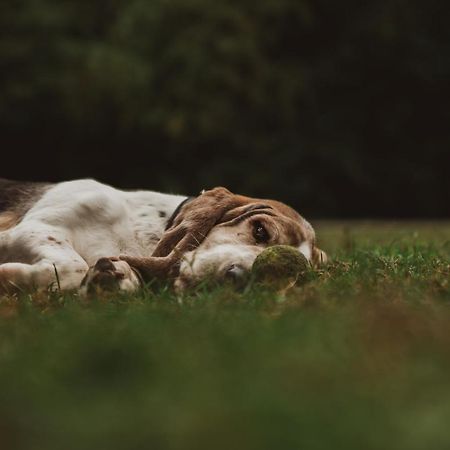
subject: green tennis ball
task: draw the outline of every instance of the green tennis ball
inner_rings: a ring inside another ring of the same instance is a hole
[[[310,266],[308,261],[305,256],[296,249],[286,245],[278,245],[269,247],[259,254],[255,260],[252,267],[252,274],[255,280],[264,283],[275,283],[294,282],[305,275]]]

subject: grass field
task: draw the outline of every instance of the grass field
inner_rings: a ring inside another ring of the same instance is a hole
[[[328,268],[309,274],[307,282],[291,290],[284,300],[269,292],[256,289],[238,293],[226,287],[193,292],[180,301],[167,289],[127,297],[119,296],[87,302],[68,296],[5,298],[0,300],[0,450],[179,449],[334,449],[450,449],[450,223],[331,223],[317,224],[321,247],[333,258]]]

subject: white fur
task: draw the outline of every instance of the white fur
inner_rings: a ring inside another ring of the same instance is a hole
[[[299,247],[298,249],[300,253],[302,253],[308,261],[310,261],[312,255],[311,242],[307,241],[304,241]]]
[[[62,289],[77,289],[88,270],[99,258],[127,254],[144,257],[151,255],[165,228],[168,219],[185,197],[148,191],[124,192],[93,180],[78,180],[58,184],[47,191],[25,215],[19,224],[9,230],[0,233],[0,282],[21,286],[44,288],[59,283]]]
[[[209,247],[205,249],[198,249],[201,251],[192,251],[184,255],[180,267],[180,272],[179,276],[175,282],[175,288],[180,291],[188,286],[197,282],[202,278],[210,274],[216,277],[222,278],[231,266],[237,266],[241,269],[243,273],[250,272],[253,263],[255,259],[264,249],[264,247],[253,245],[236,245],[228,243]]]

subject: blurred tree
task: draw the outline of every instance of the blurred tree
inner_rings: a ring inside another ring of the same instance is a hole
[[[194,193],[203,187],[221,184],[248,194],[282,198],[307,214],[350,216],[449,216],[449,181],[446,171],[450,136],[448,131],[449,111],[450,34],[444,19],[444,5],[436,0],[422,1],[384,0],[366,3],[350,0],[337,4],[330,0],[223,0],[218,3],[205,0],[99,0],[95,1],[13,0],[0,7],[0,146],[13,157],[10,167],[2,166],[1,176],[55,180],[89,175],[117,184]],[[24,168],[23,153],[29,163]]]

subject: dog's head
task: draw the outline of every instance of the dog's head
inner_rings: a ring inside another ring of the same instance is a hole
[[[281,244],[295,247],[315,266],[325,262],[327,255],[315,246],[315,233],[310,224],[293,209],[279,201],[257,199],[234,194],[225,188],[219,187],[205,192],[198,197],[184,204],[162,237],[151,258],[146,259],[146,268],[134,258],[128,261],[142,271],[161,276],[168,276],[170,272],[176,277],[175,285],[178,289],[182,289],[210,275],[220,278],[237,278],[249,272],[256,257],[267,247]]]

